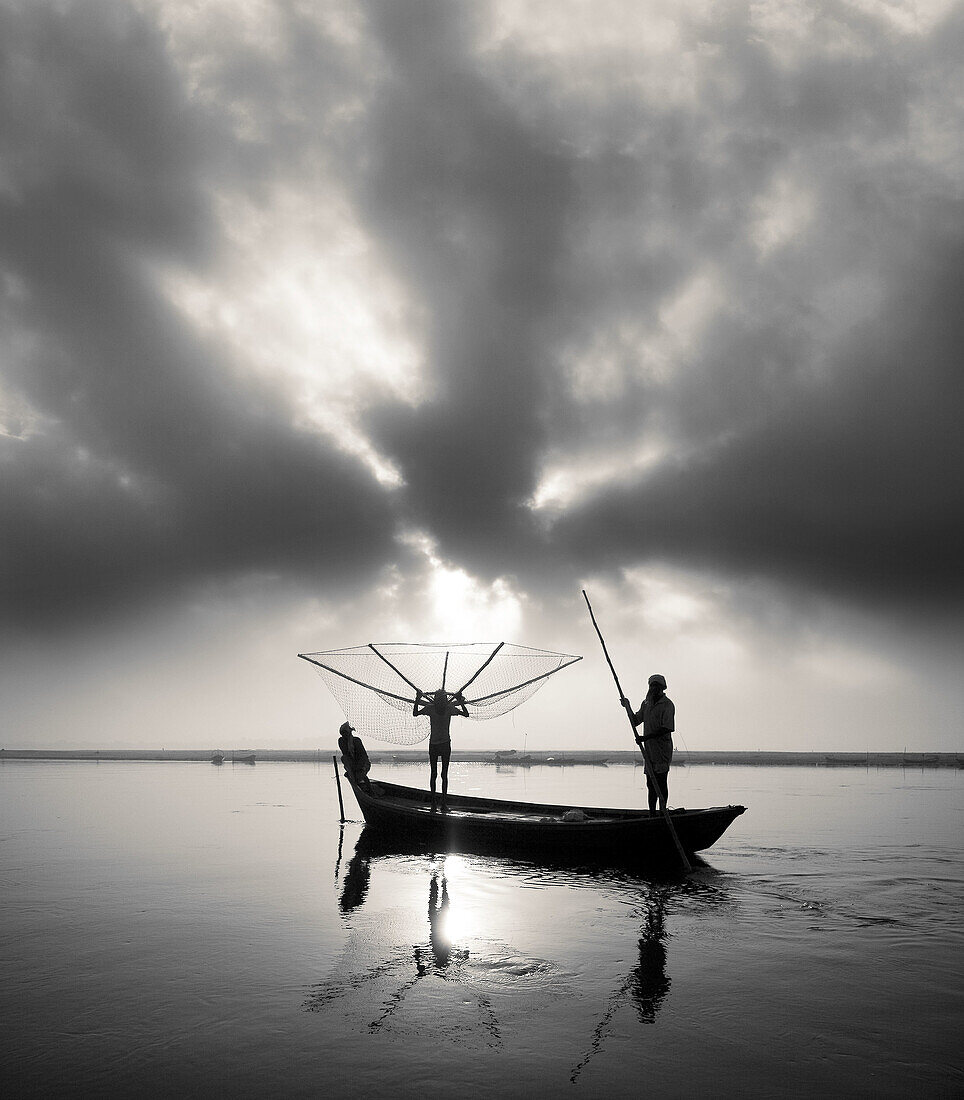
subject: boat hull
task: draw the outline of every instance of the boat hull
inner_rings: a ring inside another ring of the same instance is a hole
[[[427,841],[443,845],[448,850],[470,850],[519,854],[543,853],[566,858],[610,859],[621,862],[678,858],[666,820],[661,814],[651,815],[646,811],[524,803],[449,794],[447,812],[432,810],[429,792],[376,781],[366,790],[347,775],[366,823],[379,833],[397,840]],[[742,805],[670,812],[680,843],[689,854],[709,849],[745,809]]]

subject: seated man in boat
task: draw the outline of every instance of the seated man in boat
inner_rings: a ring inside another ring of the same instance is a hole
[[[371,768],[371,762],[361,739],[354,735],[354,728],[347,721],[340,726],[338,744],[346,770],[351,774],[362,789],[367,790],[369,786],[368,774]]]
[[[431,694],[418,690],[413,708],[413,716],[428,715],[430,723],[429,751],[431,770],[430,786],[432,797],[432,811],[436,809],[436,785],[439,760],[442,766],[442,786],[441,811],[447,811],[448,770],[451,750],[450,725],[452,716],[468,717],[464,696],[460,693],[453,694],[440,689]]]
[[[662,675],[654,674],[649,677],[647,695],[637,713],[633,711],[630,701],[624,697],[620,698],[635,727],[643,725],[643,735],[636,734],[636,740],[650,763],[647,772],[648,801],[650,813],[655,813],[659,800],[665,808],[668,804],[668,775],[672,759],[673,749],[672,733],[675,728],[675,705],[665,694],[666,682]]]

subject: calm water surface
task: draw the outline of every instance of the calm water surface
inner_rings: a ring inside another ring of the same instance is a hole
[[[964,824],[964,771],[692,767],[673,771],[672,805],[744,804],[749,807],[691,876],[673,881],[604,870],[551,868],[490,857],[372,852],[359,819],[340,827],[330,758],[326,764],[70,763],[7,762],[0,766],[0,1066],[7,1096],[634,1096],[957,1096],[964,1085],[959,1039],[964,1030],[964,875],[958,853]],[[577,805],[645,805],[642,772],[631,767],[511,768],[456,763],[452,790]],[[422,786],[427,766],[375,766],[382,778]],[[347,816],[361,818],[348,792]]]

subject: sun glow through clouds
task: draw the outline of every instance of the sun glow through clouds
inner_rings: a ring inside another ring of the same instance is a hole
[[[428,568],[425,584],[427,599],[424,627],[434,638],[447,640],[510,639],[517,636],[521,622],[524,598],[506,578],[499,577],[486,585],[463,569],[445,562],[438,555],[434,540],[423,532],[405,532],[398,540],[421,554]]]
[[[330,191],[322,204],[287,189],[280,189],[271,197],[270,210],[264,210],[238,195],[219,195],[217,205],[228,242],[229,260],[218,280],[167,269],[159,275],[169,299],[199,328],[220,344],[239,368],[267,378],[289,394],[296,427],[321,432],[343,450],[356,456],[384,487],[403,485],[403,474],[391,460],[377,451],[358,423],[358,412],[375,397],[409,405],[418,404],[422,356],[416,311],[355,220],[350,208]]]

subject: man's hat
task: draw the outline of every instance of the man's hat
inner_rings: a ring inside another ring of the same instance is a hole
[[[659,684],[665,689],[667,685],[664,677],[660,674],[654,674],[648,677],[648,683],[651,685],[655,683]]]
[[[340,727],[338,732],[342,735],[346,735],[350,733],[354,732],[354,726],[353,728],[347,720]]]

